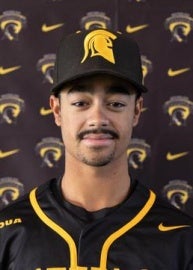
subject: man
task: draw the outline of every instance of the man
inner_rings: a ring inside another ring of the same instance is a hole
[[[137,125],[142,107],[143,100],[141,94],[147,91],[142,84],[142,77],[140,55],[137,45],[127,35],[103,29],[96,29],[88,32],[82,31],[64,38],[61,42],[57,55],[55,70],[55,76],[50,103],[54,116],[56,125],[60,126],[65,147],[65,168],[64,175],[59,179],[54,179],[33,190],[22,198],[2,211],[0,217],[0,270],[9,270],[125,270],[188,270],[193,269],[193,240],[192,219],[159,199],[155,194],[137,181],[132,180],[128,172],[127,156],[126,152],[132,133],[133,127]]]

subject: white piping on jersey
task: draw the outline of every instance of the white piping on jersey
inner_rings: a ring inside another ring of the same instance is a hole
[[[79,266],[78,267],[78,262],[77,249],[76,245],[72,237],[61,227],[57,224],[45,214],[39,205],[37,200],[36,197],[36,189],[34,189],[30,192],[29,199],[30,197],[30,202],[35,212],[40,219],[49,227],[59,235],[65,240],[69,247],[70,253],[70,269],[76,270],[81,269],[83,268]],[[99,268],[95,269],[106,270],[107,268],[107,258],[109,249],[113,242],[115,241],[125,233],[139,223],[146,215],[150,210],[154,203],[156,198],[156,196],[150,189],[150,194],[148,199],[146,203],[143,207],[134,218],[127,223],[119,229],[113,233],[106,239],[104,243],[101,251],[100,264]]]

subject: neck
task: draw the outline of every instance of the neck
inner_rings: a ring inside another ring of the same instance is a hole
[[[101,167],[94,167],[86,165],[84,166],[76,164],[76,166],[68,166],[72,163],[67,163],[65,167],[66,168],[65,173],[62,180],[62,189],[63,195],[66,200],[74,204],[82,207],[89,211],[96,211],[108,207],[112,207],[122,202],[127,196],[129,191],[130,185],[130,178],[128,172],[128,166],[127,161],[123,162],[119,162],[119,164],[114,164],[108,165]]]

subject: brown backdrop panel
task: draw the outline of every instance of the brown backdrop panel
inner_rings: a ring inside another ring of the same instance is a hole
[[[69,33],[81,29],[101,26],[125,32],[138,41],[141,51],[142,65],[145,85],[149,88],[149,93],[145,95],[144,108],[139,125],[135,128],[132,141],[128,148],[128,162],[132,176],[149,186],[178,208],[192,215],[191,202],[192,204],[193,170],[192,144],[193,126],[193,97],[192,92],[193,78],[192,74],[193,62],[192,52],[193,38],[193,12],[192,1],[188,0],[182,1],[171,0],[167,1],[138,0],[96,0],[72,1],[58,0],[41,0],[36,3],[30,0],[25,3],[13,0],[2,0],[0,7],[0,148],[0,207],[3,207],[32,188],[44,182],[53,177],[58,177],[63,173],[64,155],[64,148],[61,140],[60,131],[55,125],[49,107],[48,102],[53,76],[53,67],[57,45],[63,33]]]

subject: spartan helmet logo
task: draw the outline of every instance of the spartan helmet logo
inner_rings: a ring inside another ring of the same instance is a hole
[[[149,157],[150,153],[150,145],[149,145],[143,140],[135,138],[134,137],[131,141],[130,145],[129,145],[127,150],[128,162],[129,166],[133,168],[134,169],[140,169],[143,167],[143,163],[144,163],[148,155]]]
[[[192,186],[188,185],[187,181],[179,180],[171,180],[173,181],[169,181],[169,183],[165,186],[164,187],[162,193],[163,191],[163,196],[167,198],[170,203],[177,208],[183,210],[185,210],[185,206],[188,200],[192,197],[193,191],[193,190]]]
[[[112,33],[105,30],[98,29],[91,32],[85,37],[84,44],[84,49],[85,53],[83,58],[81,62],[82,64],[89,56],[91,57],[100,56],[107,60],[108,61],[114,64],[115,62],[113,51],[113,42],[111,42],[117,38],[113,33]]]
[[[186,122],[189,117],[192,112],[193,114],[193,102],[189,100],[189,98],[185,96],[173,96],[175,97],[171,97],[168,101],[165,102],[163,107],[166,114],[167,112],[170,118],[170,124],[172,125],[181,126],[185,126],[186,124]]]
[[[93,30],[98,28],[109,29],[111,28],[111,19],[109,17],[108,18],[104,12],[95,11],[91,11],[86,14],[86,16],[82,17],[81,22],[80,20],[81,28],[84,29],[89,30],[93,29]]]
[[[18,95],[14,94],[5,94],[1,96],[0,97],[0,123],[6,122],[8,124],[14,124],[16,123],[19,116],[24,110],[25,106],[24,100],[21,99]]]
[[[142,67],[143,79],[143,84],[145,79],[145,78],[148,74],[152,72],[153,68],[152,62],[148,59],[146,59],[148,58],[144,55],[141,56]]]
[[[3,32],[4,34],[3,39],[6,38],[10,40],[10,41],[17,40],[18,40],[18,36],[22,29],[26,27],[27,21],[26,17],[21,14],[21,12],[17,11],[9,10],[9,11],[2,12],[4,13],[0,16],[0,28]]]
[[[165,24],[166,29],[168,29],[171,33],[173,37],[172,41],[173,40],[174,40],[178,42],[182,42],[186,41],[188,36],[190,32],[193,28],[193,18],[190,17],[190,14],[181,12],[176,12],[178,13],[172,13],[170,17],[166,19]]]
[[[42,166],[46,166],[47,167],[52,168],[57,166],[57,162],[59,161],[61,157],[64,153],[64,147],[63,143],[57,138],[49,137],[47,138],[43,138],[41,142],[40,142],[36,145],[36,149],[37,155],[38,153],[42,160]]]
[[[44,57],[40,59],[37,64],[37,70],[42,72],[42,73],[44,76],[44,81],[45,81],[51,84],[53,83],[53,74],[55,59],[56,58],[55,54],[47,54],[43,56]]]
[[[22,183],[16,178],[9,177],[5,177],[0,179],[0,209],[1,209],[18,198],[24,193],[24,187]]]

